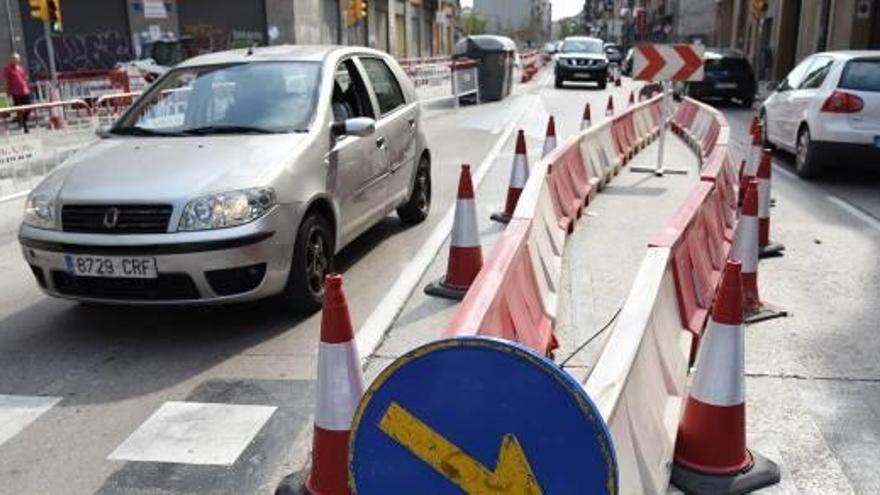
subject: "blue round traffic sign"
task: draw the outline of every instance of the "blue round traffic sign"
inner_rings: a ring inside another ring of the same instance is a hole
[[[395,360],[372,382],[354,416],[350,448],[350,473],[354,491],[362,495],[398,493],[481,493],[556,494],[618,493],[617,464],[610,435],[597,409],[578,382],[551,361],[514,343],[493,339],[472,337],[441,340],[424,345]]]

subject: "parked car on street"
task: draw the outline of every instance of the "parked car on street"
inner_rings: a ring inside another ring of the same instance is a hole
[[[291,306],[304,310],[315,310],[322,304],[324,276],[333,269],[334,254],[394,210],[405,224],[420,223],[428,215],[431,198],[430,155],[420,123],[420,112],[413,85],[395,61],[384,52],[358,47],[279,46],[221,52],[195,57],[170,70],[148,89],[98,142],[68,159],[29,194],[19,236],[23,254],[41,288],[49,295],[98,303],[221,303],[281,295]]]
[[[604,48],[605,54],[610,64],[611,63],[621,65],[624,59],[624,55],[622,47],[618,44],[614,43],[605,43]]]
[[[701,100],[711,100],[736,101],[744,107],[751,108],[754,102],[757,86],[755,75],[751,65],[745,55],[736,50],[728,50],[708,49],[704,55],[704,79],[700,81],[692,81],[684,83],[681,90],[682,94]]]
[[[796,170],[801,177],[812,178],[820,175],[824,167],[852,160],[880,161],[880,51],[841,51],[819,53],[809,56],[794,68],[776,87],[774,91],[763,103],[760,112],[765,134],[764,139],[766,143],[794,153]]]
[[[603,43],[601,39],[588,37],[567,37],[563,42],[555,63],[555,86],[560,89],[566,81],[572,80],[584,82],[593,81],[598,84],[599,89],[604,89],[606,85],[608,72],[608,60],[605,54]]]

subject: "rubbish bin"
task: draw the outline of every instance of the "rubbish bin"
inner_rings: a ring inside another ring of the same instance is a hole
[[[478,76],[479,80],[480,99],[493,101],[503,99],[511,93],[514,80],[513,72],[515,63],[516,45],[510,38],[492,35],[472,35],[457,42],[453,50],[453,58],[465,57],[480,61]]]

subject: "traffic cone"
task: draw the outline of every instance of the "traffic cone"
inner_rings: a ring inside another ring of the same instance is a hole
[[[551,115],[548,121],[546,131],[546,135],[542,151],[542,158],[548,155],[552,151],[556,148],[557,143],[556,138],[555,121],[553,116]]]
[[[756,175],[758,182],[758,197],[759,205],[758,209],[759,227],[759,258],[763,258],[781,255],[786,246],[779,243],[771,242],[769,238],[770,226],[771,182],[771,150],[765,148]]]
[[[614,115],[614,108],[613,97],[609,94],[608,101],[606,107],[605,115],[606,117],[610,117]]]
[[[615,80],[615,86],[617,87],[621,87],[622,84],[621,79],[622,79],[620,75],[618,74],[617,73]]]
[[[588,129],[591,125],[591,110],[590,103],[586,103],[584,108],[581,125],[580,130],[582,131]]]
[[[528,164],[526,144],[523,130],[518,130],[515,153],[511,171],[506,201],[504,211],[494,213],[489,217],[493,220],[503,223],[508,223],[514,212],[520,195],[529,177],[529,168]]]
[[[452,228],[447,271],[444,277],[426,286],[424,290],[426,294],[452,299],[461,300],[482,267],[482,253],[479,236],[475,203],[469,165],[462,164],[453,226]]]
[[[695,373],[678,431],[671,482],[686,493],[698,495],[742,494],[778,483],[780,479],[779,467],[772,461],[748,449],[746,443],[744,344],[741,267],[739,261],[727,261],[709,324],[701,339]]]
[[[325,289],[321,323],[321,334],[318,355],[317,396],[317,409],[315,414],[311,470],[305,485],[306,491],[311,494],[350,494],[348,468],[350,428],[354,413],[364,393],[365,387],[351,319],[345,294],[342,286],[343,280],[340,274],[329,274],[325,280]]]
[[[634,93],[634,91],[631,91],[629,96],[628,105],[631,106],[635,104]]]
[[[747,183],[741,214],[735,230],[733,245],[730,252],[730,258],[742,262],[742,276],[746,323],[753,323],[787,315],[785,310],[769,303],[762,302],[760,298],[757,281],[759,224],[758,217],[758,180],[752,179]]]
[[[747,185],[750,180],[755,179],[758,167],[762,158],[763,149],[761,137],[762,133],[762,127],[760,122],[753,123],[752,138],[752,144],[747,156],[743,170],[740,176],[739,201],[742,204]]]

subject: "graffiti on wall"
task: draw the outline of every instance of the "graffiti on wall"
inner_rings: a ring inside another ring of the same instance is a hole
[[[264,43],[264,37],[261,32],[241,29],[230,29],[205,23],[203,24],[193,24],[182,27],[183,34],[191,38],[190,45],[194,54],[199,54],[237,48],[242,48]]]
[[[126,35],[116,30],[108,30],[103,32],[84,34],[65,34],[53,35],[53,44],[57,69],[63,72],[67,71],[98,70],[113,68],[117,63],[129,61],[132,57],[132,53],[130,41]],[[48,73],[49,69],[48,59],[48,48],[45,36],[39,36],[33,43],[29,60],[31,71],[35,73]]]

